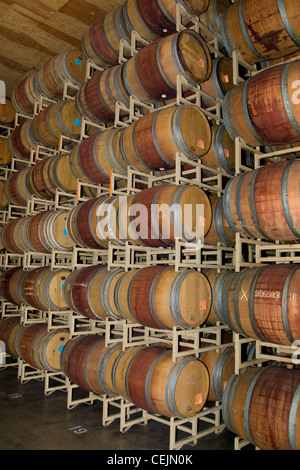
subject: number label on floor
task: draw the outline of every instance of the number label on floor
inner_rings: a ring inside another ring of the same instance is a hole
[[[68,429],[70,430],[68,431],[73,431],[75,435],[76,434],[82,434],[87,432],[87,429],[84,428],[80,426],[77,426],[73,428]]]

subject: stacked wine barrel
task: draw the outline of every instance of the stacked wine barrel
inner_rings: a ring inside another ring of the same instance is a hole
[[[222,195],[200,188],[196,181],[181,185],[170,183],[144,188],[120,198],[107,192],[100,196],[92,191],[86,193],[86,200],[64,210],[46,210],[9,220],[0,230],[4,252],[22,257],[27,252],[47,255],[55,251],[67,253],[78,247],[88,250],[108,250],[109,243],[121,247],[128,243],[142,248],[173,249],[177,239],[192,245],[200,240],[210,246],[234,247],[236,232],[250,238],[274,242],[295,243],[300,239],[299,215],[299,155],[300,129],[299,92],[300,46],[299,29],[300,1],[268,0],[268,8],[257,0],[150,0],[126,0],[122,5],[100,15],[83,35],[80,49],[61,51],[33,75],[24,78],[12,93],[11,104],[22,117],[21,122],[0,146],[3,164],[9,164],[10,156],[24,161],[24,167],[12,172],[3,185],[1,203],[4,209],[9,203],[24,209],[32,196],[44,201],[54,201],[57,190],[75,194],[78,181],[87,186],[108,188],[112,170],[126,179],[128,167],[147,174],[175,173],[177,152],[182,153],[190,162],[184,169],[192,171],[192,162],[201,160],[205,167],[202,178],[210,179],[216,170],[221,170],[227,183]],[[58,371],[83,390],[101,395],[120,396],[149,413],[171,417],[190,418],[197,415],[208,402],[222,402],[224,421],[229,430],[263,449],[299,449],[299,371],[282,367],[249,368],[242,377],[234,375],[234,350],[230,347],[212,348],[211,342],[198,357],[192,353],[174,363],[171,348],[160,345],[131,347],[124,351],[120,342],[106,347],[105,335],[91,333],[72,338],[66,329],[50,334],[44,323],[22,326],[18,310],[24,305],[36,311],[71,311],[93,321],[121,320],[157,330],[188,329],[225,324],[230,331],[255,340],[290,346],[299,338],[298,265],[293,263],[260,266],[240,272],[227,269],[226,263],[219,269],[186,268],[178,271],[157,261],[157,265],[109,271],[106,264],[82,266],[74,271],[46,266],[24,270],[22,265],[9,267],[0,275],[0,297],[16,307],[17,317],[0,321],[0,340],[4,341],[9,354],[42,371]],[[291,154],[279,162],[237,175],[235,169],[235,140],[239,136],[248,146],[269,149],[291,149]],[[261,70],[236,87],[233,82],[233,51]],[[182,76],[184,98],[190,98],[189,86],[201,90],[201,103],[191,101],[177,105],[177,77]],[[132,96],[139,104],[139,117],[128,125],[124,108],[128,109]],[[206,113],[217,103],[221,105],[222,123],[215,123]],[[33,164],[32,156],[38,146],[55,152]],[[183,17],[184,29],[179,32],[176,25],[176,3],[188,13]],[[81,126],[83,119],[92,125],[89,136],[81,138]],[[114,122],[117,102],[125,126],[117,127]],[[211,41],[219,40],[221,55],[216,58],[211,51]],[[205,27],[199,34],[191,26],[191,15]],[[137,50],[133,57],[128,50],[135,31]],[[91,77],[87,78],[86,70],[89,63],[96,66]],[[65,82],[70,86],[70,96],[64,100]],[[261,419],[264,409],[272,408],[267,420]],[[291,385],[288,400],[283,385],[285,381]],[[47,106],[38,111],[37,103],[42,99]],[[120,43],[123,47],[124,62],[119,60]],[[68,138],[61,148],[61,135]],[[200,205],[204,214],[196,212]]]

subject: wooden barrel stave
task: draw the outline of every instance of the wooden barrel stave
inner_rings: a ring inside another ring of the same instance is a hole
[[[233,375],[228,382],[225,389],[222,404],[222,413],[226,426],[234,433],[250,442],[262,450],[298,450],[300,445],[299,430],[299,370],[282,367],[266,367],[260,368],[252,367],[246,369],[242,375]]]

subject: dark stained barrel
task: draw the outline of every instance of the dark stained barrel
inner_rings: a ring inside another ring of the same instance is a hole
[[[70,153],[70,167],[74,177],[88,183],[97,183],[102,184],[109,183],[111,168],[119,174],[127,174],[127,163],[122,157],[120,150],[120,137],[124,130],[112,128],[105,131],[96,133],[77,144]]]
[[[299,212],[299,160],[289,160],[270,164],[253,171],[244,173],[235,177],[226,185],[223,202],[226,220],[233,231],[245,234],[249,238],[273,240],[292,241],[300,239]]]
[[[89,334],[75,339],[71,339],[66,345],[61,354],[61,369],[70,380],[87,392],[93,392],[100,395],[106,394],[113,396],[117,394],[112,382],[112,369],[115,361],[122,349],[119,343],[111,347],[105,347],[105,338],[99,335]]]
[[[35,105],[35,102],[39,100],[41,93],[38,82],[37,77],[37,73],[35,73],[21,80],[17,87],[12,91],[11,96],[12,105],[14,106],[15,110],[21,114],[29,115],[29,116],[33,114]]]
[[[71,274],[66,281],[63,292],[64,298],[69,308],[89,318],[99,320],[105,320],[107,316],[116,319],[121,319],[120,315],[114,306],[115,286],[117,279],[122,272],[121,270],[109,272],[106,265],[84,267],[76,272]]]
[[[226,385],[222,401],[222,415],[227,428],[235,434],[263,450],[300,450],[300,436],[299,432],[300,418],[300,407],[299,403],[300,395],[300,371],[296,369],[289,369],[285,367],[248,367],[242,374],[231,376]]]
[[[292,345],[299,337],[299,303],[297,293],[300,272],[298,264],[278,264],[249,269],[240,273],[235,273],[228,277],[223,288],[222,317],[224,321],[233,331],[255,339],[277,344]]]
[[[177,76],[181,74],[192,85],[198,84],[205,81],[210,77],[212,70],[212,61],[207,44],[199,34],[192,30],[187,29],[179,33],[157,40],[146,46],[134,56],[125,63],[122,69],[122,74],[125,87],[130,95],[134,95],[143,102],[148,103],[158,102],[162,100],[169,100],[177,96]],[[151,69],[151,74],[147,73]]]
[[[221,19],[221,31],[223,42],[230,56],[234,50],[237,50],[246,62],[254,63],[261,62],[270,59],[275,59],[292,53],[300,49],[300,31],[299,27],[300,11],[300,4],[299,0],[291,2],[287,0],[267,0],[263,3],[258,0],[238,0],[226,10]]]
[[[8,149],[12,155],[21,159],[30,160],[32,150],[34,152],[36,148],[37,140],[33,128],[34,123],[32,119],[28,119],[17,126],[9,136],[7,141]]]
[[[297,86],[300,70],[300,60],[276,66],[265,70],[248,79],[242,84],[237,86],[226,95],[223,104],[223,116],[227,131],[233,139],[239,136],[243,138],[248,145],[257,146],[262,145],[291,144],[299,141],[300,123],[299,98],[299,86]]]
[[[85,83],[78,92],[75,97],[75,103],[77,111],[83,116],[93,122],[98,123],[114,122],[116,102],[118,101],[125,106],[128,107],[130,98],[128,92],[125,88],[122,79],[122,65],[117,65],[107,69],[102,72],[95,72],[92,78]],[[121,115],[125,114],[121,109]]]

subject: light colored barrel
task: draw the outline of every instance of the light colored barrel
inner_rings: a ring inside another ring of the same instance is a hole
[[[207,399],[209,388],[209,376],[206,366],[200,361],[191,357],[184,358],[174,363],[172,359],[172,351],[163,347],[157,346],[150,346],[142,349],[135,354],[129,365],[126,375],[126,391],[130,401],[140,408],[152,413],[164,416],[191,417],[199,413],[204,406]]]
[[[77,110],[74,101],[70,99],[71,100],[64,100],[50,106],[41,111],[33,120],[32,125],[32,129],[35,140],[40,144],[49,148],[58,147],[61,134],[72,139],[77,139],[80,137],[81,119],[82,117]]]
[[[120,145],[122,158],[128,165],[142,171],[151,169],[156,170],[174,168],[176,163],[176,154],[179,152],[183,153],[186,157],[192,160],[200,158],[207,153],[211,145],[211,130],[207,119],[205,115],[197,106],[191,105],[183,105],[158,110],[142,117],[123,131],[120,138]]]
[[[23,291],[28,304],[39,310],[62,310],[66,309],[66,304],[63,295],[63,290],[64,284],[69,274],[69,271],[64,269],[53,271],[48,267],[41,267],[43,268],[38,268],[28,271],[24,283]]]
[[[76,179],[71,170],[70,165],[70,154],[61,154],[53,157],[48,157],[38,162],[32,167],[28,176],[29,180],[29,185],[33,194],[34,194],[39,198],[43,198],[49,200],[55,200],[56,190],[58,189],[64,192],[70,193],[76,191],[77,183]]]
[[[4,227],[1,234],[2,243],[5,248],[8,252],[21,254],[25,252],[28,248],[28,241],[25,234],[26,232],[26,226],[29,219],[25,217],[20,217],[10,220]]]
[[[15,110],[9,97],[5,97],[5,103],[1,103],[0,106],[0,124],[11,127],[12,126],[13,126],[16,114]]]
[[[223,201],[226,220],[233,231],[242,233],[250,238],[289,241],[300,239],[299,212],[299,161],[290,160],[270,164],[253,171],[247,172],[232,179],[226,186]]]
[[[263,3],[258,0],[238,0],[226,10],[221,19],[221,31],[223,42],[230,56],[234,50],[237,50],[244,60],[251,63],[255,63],[284,56],[300,49],[300,31],[299,27],[300,9],[300,4],[299,0],[291,2],[288,0],[267,0]]]
[[[225,424],[230,431],[254,445],[261,450],[300,450],[300,407],[299,403],[300,395],[300,371],[296,369],[289,369],[285,367],[249,367],[241,375],[232,375],[225,388],[222,403],[222,413]]]
[[[202,91],[210,96],[202,96],[202,100],[203,106],[207,108],[215,106],[217,102],[224,99],[225,95],[231,90],[235,87],[233,80],[233,62],[231,58],[223,57],[212,60],[212,72],[210,77],[206,81],[202,82],[200,86]],[[213,99],[209,98],[212,97]]]
[[[6,138],[2,137],[0,137],[0,166],[4,166],[9,164],[10,163],[12,159],[12,155],[8,148],[8,143]]]
[[[157,266],[153,266],[144,268],[133,270],[119,277],[114,294],[117,308],[123,317],[151,328],[165,329],[172,329],[175,325],[187,329],[199,326],[205,322],[211,307],[211,289],[207,278],[202,274],[189,269],[177,273],[173,267]],[[143,290],[143,296],[139,295]]]
[[[134,196],[131,201],[131,208],[130,223],[127,228],[127,232],[130,237],[131,232],[137,236],[134,242],[139,241],[145,245],[150,246],[174,246],[176,237],[191,244],[196,243],[199,239],[207,234],[212,220],[212,212],[210,202],[205,192],[198,187],[191,185],[185,185],[179,186],[171,184],[169,185],[161,185],[141,191]],[[134,218],[135,211],[141,210],[140,213],[136,212],[137,217]]]
[[[85,81],[86,77],[87,60],[81,49],[71,49],[50,59],[43,65],[37,74],[38,85],[42,93],[47,97],[55,100],[62,99],[64,91],[64,83],[67,82],[77,87],[81,87]],[[74,95],[76,92],[75,88],[70,87],[67,94]]]
[[[216,126],[218,125],[212,125],[212,143],[208,153],[207,153],[201,157],[201,163],[206,166],[213,169],[220,169],[224,171],[230,175],[235,172],[235,142],[230,136],[224,125]],[[212,172],[208,169],[203,169],[203,173],[207,176],[212,176],[217,174]]]
[[[60,357],[63,349],[70,337],[70,335],[68,331],[61,329],[56,330],[52,332],[48,332],[47,327],[43,322],[42,324],[30,325],[22,331],[18,340],[19,342],[20,354],[23,360],[35,369],[49,371],[60,371]]]
[[[199,358],[206,366],[209,372],[210,380],[210,385],[208,397],[208,401],[222,401],[223,393],[226,386],[227,382],[230,378],[234,372],[235,362],[235,358],[234,349],[230,348],[225,348],[220,351],[212,350],[205,351],[201,353]]]
[[[204,243],[207,245],[211,245],[215,246],[219,243],[225,246],[233,247],[235,243],[235,232],[230,228],[225,216],[223,205],[223,198],[220,198],[214,195],[210,194],[209,196],[212,206],[213,215],[212,219],[212,223],[210,228],[207,234],[204,238]]]
[[[299,142],[300,122],[299,99],[299,90],[298,81],[300,70],[300,59],[286,64],[279,65],[262,71],[227,93],[223,103],[223,117],[228,132],[233,139],[240,136],[250,145],[254,146],[265,145],[288,144]]]

